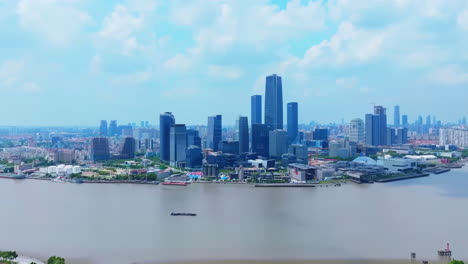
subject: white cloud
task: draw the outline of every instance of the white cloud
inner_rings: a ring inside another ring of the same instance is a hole
[[[143,28],[144,24],[144,15],[134,15],[127,6],[118,3],[114,8],[113,12],[108,16],[104,18],[101,30],[98,33],[100,40],[111,46],[116,44],[120,47],[120,51],[125,55],[129,55],[140,46],[135,36],[135,34]]]
[[[183,54],[176,54],[175,56],[169,59],[164,63],[164,67],[169,70],[174,71],[186,71],[190,69],[192,65],[192,63],[191,59],[187,56]]]
[[[4,87],[10,87],[16,84],[21,79],[24,67],[24,63],[25,64],[23,60],[8,60],[3,63],[0,67],[0,85]]]
[[[35,82],[27,81],[25,79],[26,64],[24,60],[8,60],[1,64],[0,69],[0,88],[3,88],[13,90],[20,90],[25,92],[29,92],[33,93],[38,92],[41,90],[39,86]]]
[[[388,32],[384,30],[382,31],[375,31],[355,28],[350,22],[344,22],[339,27],[338,31],[328,40],[324,40],[320,43],[309,48],[306,52],[303,59],[298,63],[302,66],[309,66],[313,65],[317,66],[322,65],[342,65],[351,62],[363,62],[368,61],[381,55],[382,47],[388,36]]]
[[[74,0],[64,1],[62,0],[20,0],[17,5],[16,12],[18,14],[21,26],[25,29],[43,36],[50,42],[56,45],[65,45],[76,39],[83,29],[91,20],[90,16],[79,8],[80,0]]]
[[[240,69],[233,67],[217,65],[209,65],[208,68],[208,75],[212,78],[228,80],[234,80],[238,79],[242,76],[242,72]]]
[[[460,67],[457,65],[446,65],[436,70],[432,73],[431,74],[429,78],[441,84],[448,85],[453,85],[464,84],[468,83],[468,72],[464,70]]]

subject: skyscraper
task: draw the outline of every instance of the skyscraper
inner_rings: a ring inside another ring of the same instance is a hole
[[[215,115],[217,116],[212,116],[208,117],[207,139],[208,147],[209,148],[213,149],[213,151],[218,151],[218,145],[219,143],[222,139],[222,116],[220,115]]]
[[[264,122],[270,130],[283,129],[283,110],[282,87],[282,80],[280,76],[274,74],[266,77],[265,94],[265,118]]]
[[[286,131],[282,130],[274,130],[269,132],[269,156],[275,158],[281,158],[282,153],[283,154],[288,153],[288,135]]]
[[[187,129],[187,146],[197,146],[201,148],[201,139],[197,130],[191,129]]]
[[[297,142],[298,136],[298,103],[296,102],[292,102],[287,104],[287,131],[289,145]]]
[[[108,130],[107,121],[105,120],[101,120],[100,125],[100,131],[99,135],[102,137],[106,137],[108,134]]]
[[[387,129],[387,124],[386,109],[381,106],[374,106],[374,114],[367,114],[365,122],[365,130],[366,144],[374,146],[385,145],[387,139],[386,135]]]
[[[187,155],[186,156],[187,144],[187,139],[186,126],[183,124],[176,124],[170,127],[170,165],[176,167],[185,167],[180,163],[185,163]]]
[[[133,159],[135,156],[136,146],[136,142],[134,138],[132,137],[126,137],[123,142],[119,155],[120,158],[127,159]]]
[[[266,124],[252,124],[252,152],[258,153],[256,154],[264,157],[268,157],[269,153],[269,132],[268,128]]]
[[[110,160],[109,142],[107,138],[103,137],[94,137],[96,138],[92,138],[90,149],[90,159],[94,161]]]
[[[386,137],[386,145],[392,145],[396,143],[396,129],[394,128],[387,128]]]
[[[362,119],[358,118],[357,118],[350,121],[349,130],[349,140],[353,142],[364,142],[365,140],[364,126],[364,122]]]
[[[400,127],[400,106],[398,105],[397,104],[394,108],[394,126],[396,127]]]
[[[328,129],[326,128],[315,128],[313,132],[313,140],[315,140],[328,141]]]
[[[402,115],[402,126],[404,127],[408,127],[408,115]]]
[[[117,121],[115,120],[111,120],[109,125],[108,136],[116,136],[117,134]]]
[[[408,129],[406,128],[398,128],[396,131],[396,137],[395,144],[401,145],[404,144],[408,143]]]
[[[428,115],[426,118],[426,126],[429,127],[431,126],[431,115]]]
[[[238,129],[239,137],[238,135],[239,143],[239,153],[242,153],[249,152],[249,132],[248,121],[248,117],[244,116],[240,116],[238,122]]]
[[[260,95],[255,95],[251,96],[251,120],[252,124],[261,124],[262,122],[262,96]]]
[[[175,123],[175,118],[171,112],[160,113],[160,159],[164,161],[169,161],[170,159],[170,132],[171,128]]]

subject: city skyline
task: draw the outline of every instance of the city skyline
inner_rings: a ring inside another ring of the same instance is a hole
[[[468,30],[468,7],[464,1],[452,1],[448,4],[440,1],[380,1],[370,4],[364,0],[350,1],[267,1],[263,0],[210,2],[203,5],[176,1],[165,2],[128,0],[99,2],[81,1],[43,1],[19,0],[0,2],[0,24],[3,34],[3,51],[0,55],[0,90],[6,99],[0,106],[0,111],[7,114],[0,119],[0,125],[94,125],[96,119],[119,120],[121,124],[144,119],[156,124],[160,112],[172,111],[181,123],[204,124],[207,116],[217,113],[222,114],[226,124],[234,124],[237,115],[249,116],[250,95],[263,93],[265,76],[275,73],[283,77],[284,102],[297,101],[301,107],[300,124],[313,120],[326,123],[362,117],[372,103],[392,107],[398,103],[411,122],[418,114],[434,112],[438,119],[453,122],[467,114],[463,95],[466,91],[468,71],[463,48],[468,45],[465,35]]]

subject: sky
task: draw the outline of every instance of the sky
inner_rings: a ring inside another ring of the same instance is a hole
[[[299,102],[299,121],[305,123],[315,120],[322,123],[348,121],[372,111],[372,104],[385,105],[391,116],[394,104],[400,105],[402,114],[408,114],[411,122],[419,115],[435,115],[443,121],[456,121],[468,112],[468,0],[280,0],[119,0],[0,0],[0,125],[98,125],[100,119],[116,119],[123,123],[147,120],[154,124],[158,122],[160,112],[173,111],[177,123],[205,124],[209,115],[222,114],[224,125],[234,124],[236,116],[250,114],[250,95],[264,94],[265,76],[274,73],[282,75],[284,103]]]

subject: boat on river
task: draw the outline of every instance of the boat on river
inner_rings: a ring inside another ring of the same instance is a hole
[[[21,174],[15,174],[9,173],[3,174],[5,173],[0,173],[0,178],[9,179],[24,179],[26,178],[25,175]]]
[[[173,212],[172,211],[171,216],[195,216],[198,214],[192,213],[175,213]]]

